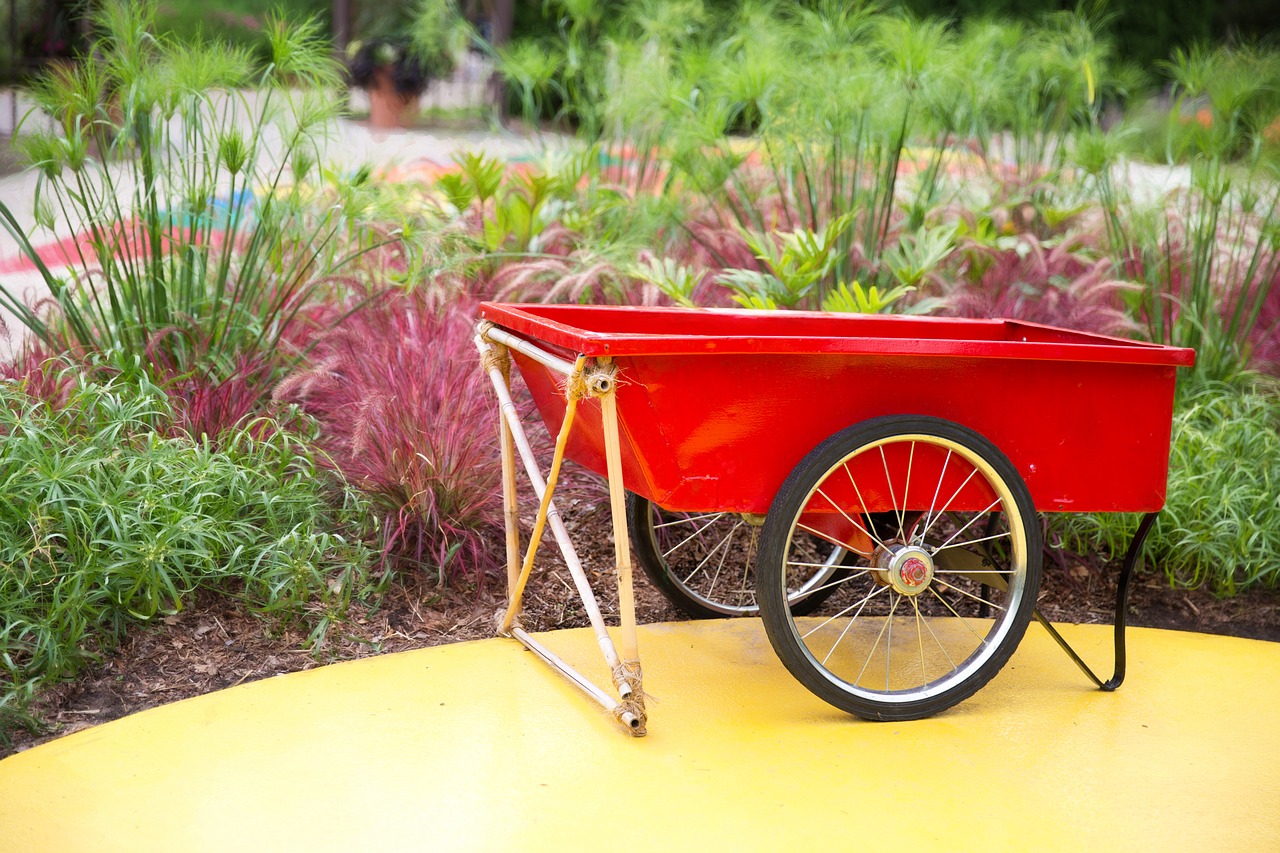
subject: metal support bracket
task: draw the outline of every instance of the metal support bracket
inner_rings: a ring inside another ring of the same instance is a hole
[[[1126,669],[1126,656],[1125,633],[1127,613],[1127,602],[1133,573],[1140,558],[1141,550],[1159,512],[1151,512],[1144,515],[1126,553],[1118,583],[1116,597],[1116,614],[1114,623],[1115,669],[1112,677],[1104,681],[1090,668],[1036,607],[1034,617],[1091,681],[1100,689],[1107,692],[1115,691],[1124,681]]]

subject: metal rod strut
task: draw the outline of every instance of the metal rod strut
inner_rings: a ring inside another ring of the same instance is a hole
[[[1116,613],[1114,624],[1115,668],[1113,676],[1105,682],[1090,668],[1036,607],[1034,617],[1091,681],[1101,690],[1111,693],[1123,683],[1126,672],[1126,649],[1125,634],[1127,615],[1127,603],[1133,574],[1140,557],[1143,545],[1158,516],[1159,512],[1151,512],[1144,515],[1126,553],[1118,583],[1116,597]]]

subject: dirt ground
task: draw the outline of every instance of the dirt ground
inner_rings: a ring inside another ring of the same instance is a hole
[[[503,604],[503,581],[495,580],[478,590],[441,589],[421,579],[396,584],[376,609],[355,605],[346,624],[334,628],[325,647],[317,654],[302,648],[306,633],[250,614],[232,600],[206,593],[183,612],[131,632],[117,649],[79,679],[48,688],[33,709],[50,730],[42,734],[16,733],[12,745],[0,748],[1,756],[144,709],[244,683],[338,661],[492,637],[495,615]],[[1162,575],[1139,574],[1129,601],[1129,625],[1249,637],[1280,642],[1280,591],[1256,590],[1224,601],[1203,590],[1171,590]],[[1112,621],[1118,566],[1090,565],[1074,560],[1047,560],[1039,607],[1054,622],[1095,623]],[[540,553],[540,563],[527,589],[522,624],[532,632],[584,626],[588,622],[556,549],[547,541]],[[617,596],[612,573],[612,542],[607,505],[588,504],[564,511],[590,573],[606,617],[616,613]],[[638,618],[642,624],[684,619],[637,570],[636,577]]]

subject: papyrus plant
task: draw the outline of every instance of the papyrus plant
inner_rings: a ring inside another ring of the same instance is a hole
[[[87,57],[43,76],[31,90],[39,111],[53,118],[53,128],[21,135],[23,152],[38,175],[34,223],[20,221],[0,202],[0,221],[38,271],[49,297],[34,307],[0,282],[0,303],[50,349],[89,352],[116,348],[148,358],[161,349],[167,364],[216,376],[231,374],[239,354],[273,351],[321,282],[364,246],[345,239],[352,229],[352,192],[318,198],[306,184],[321,156],[321,144],[337,108],[328,92],[340,82],[340,70],[314,23],[291,24],[276,18],[269,24],[270,63],[257,69],[247,53],[218,44],[182,44],[154,33],[154,3],[109,2],[92,19],[97,36]],[[34,245],[53,236],[74,236],[65,268],[47,266]]]
[[[1280,272],[1280,189],[1275,167],[1264,155],[1264,131],[1280,114],[1280,107],[1264,82],[1280,70],[1280,60],[1266,53],[1225,49],[1179,52],[1166,68],[1176,82],[1167,127],[1166,153],[1171,161],[1186,163],[1189,185],[1153,201],[1145,201],[1115,180],[1120,146],[1115,133],[1088,132],[1075,141],[1073,158],[1087,176],[1103,211],[1113,255],[1120,259],[1122,276],[1145,284],[1135,306],[1150,339],[1198,349],[1196,375],[1213,380],[1231,380],[1250,366],[1259,337],[1274,336],[1276,329],[1258,328]]]

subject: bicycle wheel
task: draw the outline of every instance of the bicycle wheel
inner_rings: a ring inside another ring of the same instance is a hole
[[[909,720],[933,715],[969,697],[996,675],[1021,640],[1034,608],[1041,575],[1041,536],[1028,490],[1010,461],[982,435],[952,422],[925,416],[893,416],[874,419],[839,432],[815,448],[789,476],[774,500],[761,533],[757,596],[768,638],[787,669],[809,690],[840,709],[870,720]],[[792,572],[806,572],[814,539],[846,548],[856,563],[818,617],[799,618],[785,605]]]
[[[679,610],[694,618],[710,618],[757,615],[755,565],[762,518],[722,512],[692,513],[670,512],[633,493],[627,493],[628,522],[637,559],[645,574]],[[821,543],[822,547],[809,557],[812,564],[806,573],[793,572],[788,597],[792,611],[801,614],[810,612],[835,590],[835,581],[843,575],[841,564],[846,555],[843,549]]]

